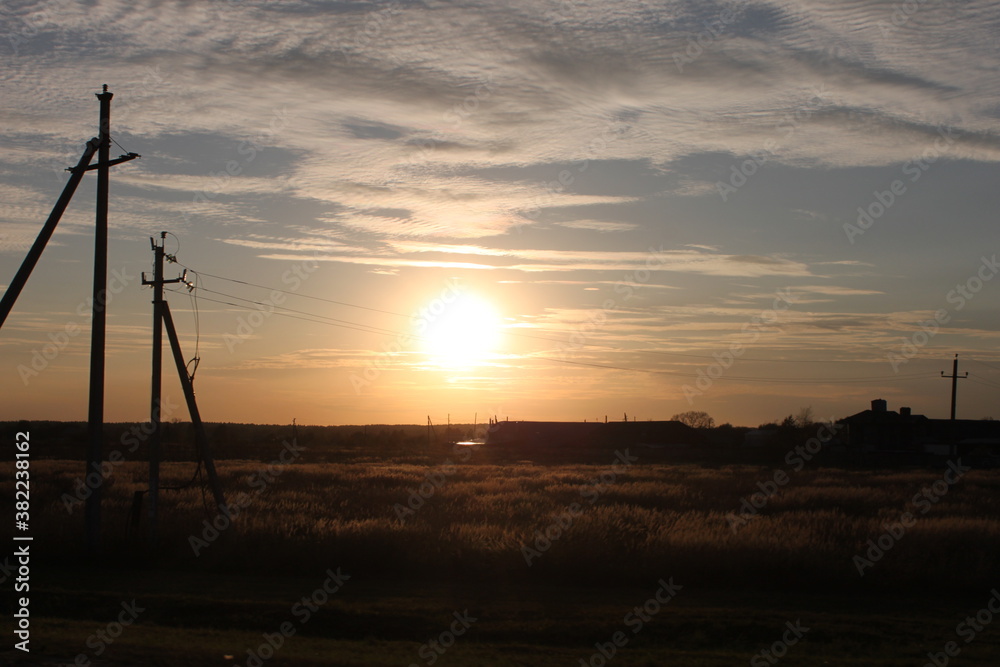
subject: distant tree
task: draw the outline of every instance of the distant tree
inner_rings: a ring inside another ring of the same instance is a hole
[[[713,419],[707,412],[699,411],[687,411],[687,412],[676,414],[670,418],[673,421],[678,421],[685,424],[690,427],[702,429],[713,428],[715,424]]]
[[[796,428],[797,424],[796,419],[793,415],[789,415],[785,418],[784,418],[780,424],[780,428],[785,429],[792,429]]]
[[[815,423],[813,410],[811,406],[807,406],[801,408],[794,418],[796,426],[800,428],[807,428]]]

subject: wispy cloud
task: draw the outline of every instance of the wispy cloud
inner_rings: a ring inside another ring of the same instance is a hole
[[[94,92],[106,81],[114,92],[114,139],[144,157],[113,171],[112,251],[124,254],[153,230],[170,229],[184,238],[183,250],[222,274],[249,277],[284,263],[319,258],[330,285],[349,285],[358,298],[423,298],[443,276],[458,276],[494,291],[520,323],[585,321],[615,298],[607,334],[652,347],[669,332],[670,349],[708,351],[761,311],[777,289],[790,288],[800,297],[766,342],[785,355],[797,349],[862,363],[906,335],[976,268],[992,234],[1000,145],[996,122],[1000,105],[1000,8],[988,1],[901,4],[870,0],[838,4],[816,0],[709,1],[412,3],[408,2],[179,2],[100,0],[90,3],[23,2],[0,15],[0,80],[4,121],[0,159],[0,262],[7,277],[47,215],[85,141],[97,131]],[[246,374],[280,367],[345,369],[365,343],[328,349],[277,325],[257,333],[237,361]],[[80,242],[94,227],[90,174],[47,251],[58,262],[81,262]],[[990,284],[948,331],[951,343],[985,351],[996,301]],[[883,209],[856,244],[847,243],[842,231],[875,203]],[[67,311],[61,284],[41,271],[45,304],[53,314]],[[207,320],[228,331],[236,312],[208,313]],[[526,362],[519,370],[538,381],[541,365]],[[735,195],[719,197],[720,183],[735,187]],[[507,376],[513,396],[528,392]]]

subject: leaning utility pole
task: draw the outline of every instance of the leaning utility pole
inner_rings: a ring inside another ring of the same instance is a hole
[[[223,490],[215,468],[209,439],[196,402],[192,379],[188,373],[168,303],[164,300],[161,305],[163,322],[167,332],[171,349],[191,420],[195,429],[196,443],[200,458],[204,463],[214,500],[220,513],[228,515],[229,509],[226,504]]]
[[[85,173],[94,169],[98,170],[95,247],[94,280],[92,298],[92,324],[88,431],[89,441],[86,453],[85,480],[94,472],[100,474],[103,455],[104,373],[106,305],[109,167],[140,157],[137,153],[127,153],[113,160],[109,159],[110,143],[110,102],[113,96],[105,83],[101,92],[96,95],[100,103],[99,136],[91,139],[76,166],[68,168],[71,177],[19,269],[0,300],[0,327],[4,323],[47,244]],[[100,486],[92,487],[85,504],[85,545],[88,555],[95,556],[99,546],[100,512]],[[94,153],[98,153],[98,164],[90,165]]]
[[[952,382],[951,399],[951,409],[950,418],[953,422],[956,418],[957,380],[967,378],[968,376],[968,372],[961,376],[958,373],[958,354],[954,355],[952,375],[946,376],[944,371],[941,372],[941,376],[944,377],[951,378]]]
[[[86,171],[98,147],[98,138],[92,138],[87,144],[84,152],[76,166],[67,169],[71,175],[60,197],[50,213],[49,217],[23,261],[21,266],[0,300],[0,327],[4,323],[55,229]]]
[[[165,259],[174,262],[176,258],[165,253],[164,244],[167,232],[160,232],[160,243],[150,238],[152,249],[154,253],[154,272],[152,280],[147,280],[143,273],[142,285],[152,285],[154,289],[153,310],[153,334],[152,373],[150,410],[151,434],[149,454],[149,485],[148,542],[150,549],[158,547],[159,481],[159,469],[162,445],[161,384],[162,376],[162,331],[166,328],[173,358],[195,432],[199,459],[204,463],[215,502],[220,513],[228,512],[220,481],[215,468],[209,440],[196,402],[192,380],[188,372],[168,304],[163,297],[163,284],[185,282],[186,272],[181,277],[167,280],[163,276],[163,264]]]

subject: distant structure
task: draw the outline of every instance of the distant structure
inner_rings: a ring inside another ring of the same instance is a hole
[[[885,399],[876,399],[871,402],[871,408],[838,421],[848,428],[839,434],[840,439],[855,454],[922,460],[928,456],[972,456],[992,465],[1000,465],[1000,421],[981,420],[932,419],[922,415],[914,415],[909,407],[901,407],[898,412],[889,410]]]
[[[654,447],[699,445],[705,442],[704,436],[696,430],[678,421],[569,422],[497,421],[490,425],[485,445],[517,445],[535,447],[570,447],[633,446],[646,445]]]

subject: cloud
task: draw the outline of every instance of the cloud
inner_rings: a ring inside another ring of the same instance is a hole
[[[86,140],[97,131],[96,91],[106,81],[114,93],[112,123],[115,141],[144,158],[113,170],[113,242],[161,228],[174,229],[192,253],[219,251],[220,273],[251,278],[255,259],[301,260],[316,255],[343,280],[361,287],[401,284],[419,292],[421,278],[437,270],[497,282],[524,322],[556,320],[565,326],[622,281],[648,270],[640,308],[617,311],[611,333],[646,346],[710,353],[773,300],[773,290],[790,286],[800,299],[760,345],[791,356],[798,350],[867,362],[906,335],[927,309],[926,294],[944,295],[988,237],[1000,156],[1000,82],[987,75],[1000,67],[1000,10],[988,0],[953,3],[823,2],[819,0],[568,2],[213,2],[96,0],[90,3],[22,2],[0,14],[0,82],[4,120],[0,161],[0,253],[6,267],[40,227]],[[845,242],[842,226],[901,174],[899,166],[932,150],[936,161],[856,245]],[[62,262],[93,227],[92,182],[89,174],[52,244]],[[259,333],[262,364],[339,368],[338,351],[287,352],[295,337]],[[753,155],[762,162],[736,195],[722,202],[717,187]],[[955,343],[991,340],[990,327],[976,319],[950,328]],[[988,311],[986,294],[973,305]]]
[[[559,226],[568,228],[595,231],[603,233],[631,231],[637,229],[638,225],[633,223],[596,220],[575,220],[555,223]]]

